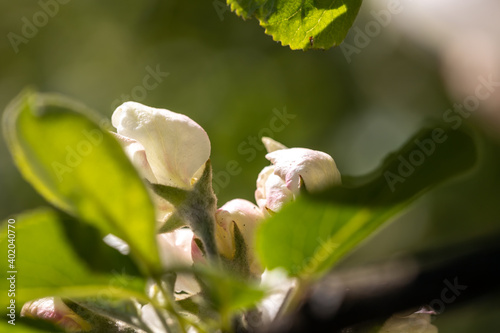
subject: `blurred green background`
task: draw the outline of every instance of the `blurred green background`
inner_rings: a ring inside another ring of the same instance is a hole
[[[13,47],[11,32],[21,37],[23,26],[44,8],[37,0],[0,1],[0,104],[3,109],[25,86],[33,86],[40,91],[61,93],[80,101],[109,118],[118,101],[133,99],[147,105],[164,108],[190,116],[208,132],[212,146],[211,156],[220,205],[236,197],[252,200],[258,173],[267,163],[262,146],[251,146],[260,134],[270,135],[290,147],[306,147],[328,152],[333,156],[342,174],[359,175],[374,169],[388,152],[396,149],[420,128],[434,119],[441,119],[445,111],[467,96],[467,83],[479,74],[494,71],[500,53],[491,52],[492,69],[476,68],[487,60],[473,58],[484,53],[482,49],[467,55],[453,42],[455,35],[433,28],[431,19],[408,7],[352,54],[347,58],[341,48],[309,51],[293,51],[272,40],[254,20],[244,21],[224,8],[222,0],[197,2],[152,0],[134,1],[72,0],[58,6],[58,12],[22,43]],[[344,262],[344,266],[366,263],[404,253],[451,244],[500,231],[499,190],[500,186],[499,121],[500,104],[497,90],[466,122],[477,129],[480,149],[480,162],[474,172],[442,186],[418,201],[412,208],[369,240]],[[6,218],[12,214],[43,205],[43,201],[16,171],[3,140],[0,146],[0,218]],[[493,332],[497,326],[495,315],[500,309],[497,297],[493,297],[444,313],[434,320],[441,332]],[[388,1],[366,0],[353,27],[363,31],[367,24],[375,20],[372,10],[382,10]],[[499,37],[497,27],[475,29],[473,23],[458,27],[456,21],[440,20],[452,32],[484,31],[487,36]],[[155,90],[140,89],[149,68],[165,73]],[[288,124],[270,133],[272,119],[285,110],[290,116]],[[351,29],[345,43],[356,47],[359,30]],[[230,176],[224,170],[236,161],[241,170],[238,175]],[[453,18],[470,17],[466,11],[455,10]],[[456,46],[457,51],[449,57],[444,51]],[[476,14],[477,21],[487,21],[489,17]],[[411,25],[423,27],[415,35]],[[494,6],[493,1],[481,1]]]

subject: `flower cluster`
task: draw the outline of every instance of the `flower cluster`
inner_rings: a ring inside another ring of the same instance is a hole
[[[281,276],[277,279],[279,285],[265,280],[273,275],[260,265],[254,250],[254,238],[257,226],[267,217],[276,213],[286,204],[294,199],[304,190],[312,192],[319,191],[327,187],[340,184],[340,174],[332,157],[325,153],[303,148],[288,148],[270,138],[261,139],[269,153],[265,156],[271,163],[259,173],[255,195],[256,204],[244,199],[233,199],[217,209],[215,199],[212,207],[207,207],[209,218],[202,221],[193,221],[192,217],[199,218],[200,214],[189,214],[189,210],[200,210],[199,202],[204,202],[204,198],[197,198],[202,193],[210,193],[215,198],[210,184],[202,186],[209,187],[209,192],[196,190],[207,170],[211,147],[208,136],[201,126],[188,117],[165,109],[157,109],[133,102],[126,102],[117,108],[112,115],[112,123],[117,131],[113,134],[121,144],[126,154],[149,185],[151,195],[155,204],[158,230],[162,230],[173,219],[181,220],[174,228],[157,236],[161,258],[165,269],[209,263],[211,259],[207,252],[211,237],[218,259],[223,263],[228,263],[229,269],[238,267],[238,273],[249,279],[260,279],[274,290],[258,309],[268,312],[262,316],[268,320],[272,319],[292,283]],[[68,319],[75,319],[56,299],[45,299],[36,303],[26,305],[25,313],[35,316],[39,313],[49,313],[54,318],[70,318],[57,323],[70,328],[78,324],[82,330],[86,329],[85,323]],[[176,280],[174,289],[177,298],[198,293],[201,288],[193,278],[179,274]],[[168,197],[154,190],[154,186],[183,191],[195,197],[194,204],[188,203],[181,207]],[[127,248],[126,244],[110,234],[105,240],[110,245],[122,251]],[[143,310],[145,319],[153,315],[150,305],[144,305]],[[156,284],[151,281],[148,292],[151,297],[155,297]],[[240,252],[245,254],[245,258],[238,257]],[[205,234],[197,232],[206,229]],[[204,223],[209,225],[199,227]]]
[[[267,216],[278,211],[288,202],[294,200],[302,188],[312,192],[321,190],[327,187],[340,184],[340,174],[332,157],[325,153],[303,148],[289,148],[269,138],[262,138],[268,153],[266,157],[272,164],[264,168],[258,177],[255,198],[257,205],[243,199],[234,199],[221,206],[215,213],[215,236],[218,252],[223,258],[232,259],[236,253],[235,226],[239,229],[247,248],[249,269],[253,276],[260,276],[263,271],[254,255],[253,240],[257,225]],[[210,155],[210,144],[207,133],[195,122],[186,116],[168,110],[149,107],[133,102],[126,102],[117,108],[112,117],[112,124],[117,130],[116,136],[123,146],[127,154],[144,178],[152,183],[190,190],[201,176]],[[189,237],[160,234],[158,240],[163,249],[188,264],[192,264],[193,259],[203,261],[203,253]],[[159,223],[165,222],[174,213],[176,208],[164,198],[153,193],[156,204]],[[192,238],[197,237],[188,229],[177,229],[174,233],[191,233]],[[188,247],[192,249],[191,255],[186,254]],[[166,259],[165,265],[170,266]]]

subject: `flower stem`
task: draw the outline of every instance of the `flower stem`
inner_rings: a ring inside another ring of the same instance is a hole
[[[176,311],[174,302],[171,296],[165,289],[162,282],[161,278],[155,276],[154,280],[163,296],[164,300],[165,298],[165,303],[164,307],[168,312],[174,316],[177,321],[178,324],[181,332],[183,333],[187,333],[185,326],[186,322],[185,318],[184,318]],[[167,327],[169,326],[164,319],[165,318],[162,318],[163,324]]]
[[[299,306],[303,299],[305,293],[308,289],[309,285],[309,281],[299,278],[298,277],[296,286],[291,289],[285,299],[276,316],[276,317],[290,314]]]

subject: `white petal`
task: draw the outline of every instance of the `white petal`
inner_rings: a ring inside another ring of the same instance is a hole
[[[291,148],[275,151],[266,155],[266,158],[272,162],[275,167],[275,174],[284,180],[288,189],[296,194],[299,193],[300,176],[303,179],[306,189],[312,192],[319,191],[327,187],[340,184],[341,180],[340,174],[332,157],[325,153],[318,151],[302,148]]]
[[[191,255],[191,243],[193,236],[193,232],[188,228],[183,228],[170,232],[161,234],[156,237],[160,248],[160,257],[162,260],[163,265],[166,269],[173,268],[177,266],[190,266],[193,262]]]
[[[139,171],[141,175],[151,183],[158,183],[158,181],[153,173],[146,156],[146,153],[143,146],[138,142],[132,139],[116,133],[112,133],[118,140],[121,144],[125,151],[125,152],[134,165]],[[163,222],[174,212],[174,206],[166,200],[158,195],[148,187],[151,196],[155,204],[156,212],[156,221]],[[203,167],[199,168],[203,171]]]
[[[284,180],[275,174],[271,174],[268,178],[265,185],[266,197],[266,213],[268,209],[274,212],[278,212],[285,204],[291,201],[295,198],[294,194],[289,189],[286,184]]]
[[[146,178],[149,182],[154,183],[159,183],[154,175],[150,165],[147,159],[145,150],[143,146],[135,140],[129,138],[116,133],[111,132],[118,140],[122,146],[125,152],[134,165],[139,171],[142,177]]]
[[[262,137],[261,139],[268,153],[270,153],[274,151],[283,149],[287,149],[287,147],[281,143],[271,138],[267,137]]]
[[[143,145],[149,163],[158,183],[171,186],[187,189],[191,188],[193,175],[203,166],[210,156],[210,143],[206,132],[195,122],[187,116],[164,109],[157,109],[133,102],[126,102],[117,108],[113,114],[112,119],[113,126],[117,128],[117,132],[122,135],[134,139]]]
[[[194,233],[188,228],[182,228],[171,232],[158,235],[157,238],[160,250],[160,256],[163,266],[167,269],[186,266],[191,266],[193,263],[191,252],[191,245]],[[178,274],[175,285],[174,291],[179,292],[183,291],[189,294],[196,294],[201,290],[199,285],[193,276],[188,274]]]
[[[263,169],[259,174],[257,180],[256,186],[257,188],[255,192],[255,199],[258,206],[264,211],[266,206],[267,201],[266,196],[266,188],[265,188],[267,180],[274,172],[274,166],[268,166],[263,168]]]
[[[177,294],[175,296],[175,300],[180,300],[201,292],[201,288],[199,284],[193,275],[189,274],[178,273],[175,284],[174,289]]]
[[[127,256],[130,252],[130,248],[128,244],[124,241],[118,237],[112,234],[107,234],[103,239],[104,242],[111,247],[117,250],[122,254]]]
[[[141,312],[141,321],[147,325],[151,332],[156,333],[166,333],[168,332],[159,316],[157,312],[158,311],[165,315],[166,311],[162,309],[157,311],[152,304],[148,303],[142,307]]]
[[[259,175],[257,181],[257,189],[255,192],[255,198],[258,205],[266,216],[270,216],[268,210],[275,212],[279,211],[284,204],[294,199],[294,195],[287,187],[285,181],[275,174],[275,167],[272,165],[264,168]]]

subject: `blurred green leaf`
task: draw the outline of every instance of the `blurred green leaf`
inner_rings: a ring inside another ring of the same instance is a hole
[[[145,332],[149,331],[147,326],[143,324],[138,311],[141,307],[132,300],[125,300],[110,302],[103,301],[95,302],[97,301],[88,302],[84,300],[75,300],[63,299],[66,305],[79,316],[91,325],[94,332]]]
[[[207,267],[200,268],[195,269],[195,273],[202,286],[203,291],[211,302],[214,308],[223,317],[229,318],[230,315],[236,311],[249,308],[253,306],[264,297],[265,292],[252,282],[246,281],[227,272],[214,270]]]
[[[255,16],[264,28],[266,33],[272,36],[275,41],[281,42],[283,46],[290,46],[292,50],[313,48],[326,49],[338,45],[343,41],[354,21],[360,8],[362,0],[320,0],[316,1],[310,0],[278,0],[274,1],[258,0],[226,0],[232,10],[245,19]]]
[[[60,96],[39,94],[28,91],[19,95],[7,108],[4,115],[3,126],[9,149],[22,174],[45,198],[59,208],[96,226],[104,235],[111,233],[122,239],[129,244],[132,253],[144,270],[153,271],[161,269],[155,238],[155,215],[152,202],[142,181],[117,141],[107,131],[97,124],[97,117],[84,107]]]
[[[466,132],[437,128],[423,130],[414,137],[401,149],[387,158],[379,169],[367,176],[356,178],[343,177],[344,186],[331,188],[322,193],[303,196],[289,205],[262,225],[257,234],[257,249],[263,265],[268,268],[283,267],[292,275],[308,279],[318,277],[332,267],[335,263],[389,219],[406,207],[419,195],[434,185],[466,171],[474,165],[476,160],[476,152],[474,140]]]
[[[23,214],[15,217],[14,229],[15,233],[15,267],[9,267],[8,271],[17,271],[17,273],[6,273],[15,275],[16,286],[15,297],[18,312],[24,302],[38,298],[50,296],[79,297],[94,297],[108,299],[117,299],[129,297],[135,297],[146,300],[144,293],[145,287],[145,281],[141,278],[129,275],[126,269],[119,269],[117,263],[111,265],[107,273],[97,272],[90,267],[87,259],[93,255],[100,255],[102,260],[110,260],[114,258],[120,262],[127,261],[117,256],[125,257],[112,248],[106,249],[99,246],[102,242],[99,238],[90,240],[89,234],[81,235],[90,242],[86,245],[89,252],[84,258],[80,249],[76,249],[84,244],[76,244],[67,237],[67,223],[61,215],[50,209],[41,209],[33,212]],[[0,247],[6,249],[9,244],[7,225],[4,221],[0,235]],[[1,286],[2,290],[9,290],[8,279],[2,279]],[[6,292],[2,300],[2,307],[9,302]],[[119,254],[114,256],[113,251]]]
[[[0,323],[0,332],[30,333],[45,333],[49,332],[53,333],[60,332],[65,332],[64,330],[57,326],[47,321],[37,320],[25,317],[19,317],[19,315],[16,315],[15,326],[7,323],[7,320],[2,320]]]

